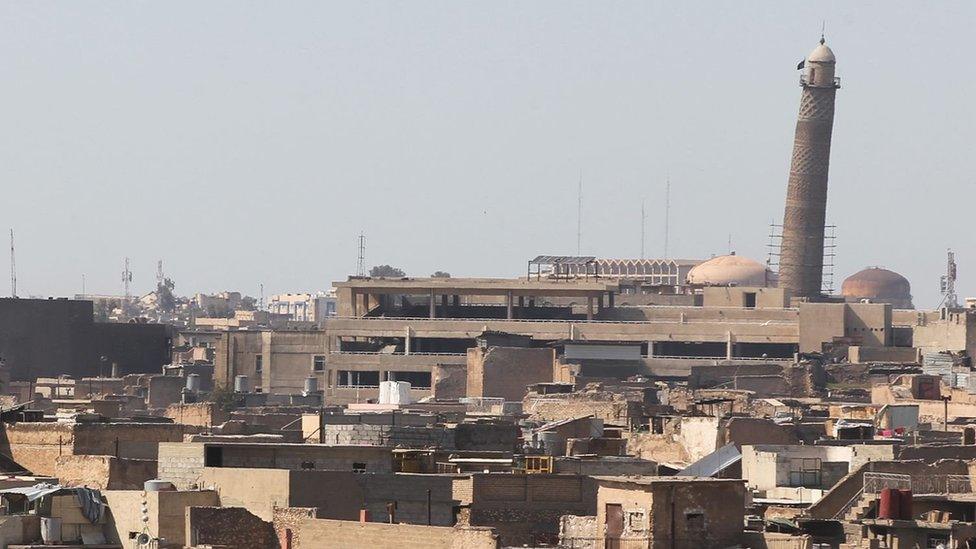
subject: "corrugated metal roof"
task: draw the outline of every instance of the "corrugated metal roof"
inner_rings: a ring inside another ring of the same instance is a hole
[[[706,456],[677,473],[676,476],[711,477],[716,475],[728,467],[741,460],[741,454],[734,444],[729,444]]]
[[[45,483],[41,483],[33,486],[21,487],[5,489],[0,490],[0,494],[18,494],[27,497],[28,501],[34,501],[46,495],[52,494],[66,489],[64,486]]]

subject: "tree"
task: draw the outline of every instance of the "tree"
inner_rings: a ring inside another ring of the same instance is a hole
[[[165,278],[162,282],[157,285],[157,301],[160,312],[171,313],[175,312],[176,306],[176,298],[173,292],[175,288],[175,283],[169,278]]]
[[[438,270],[431,275],[432,278],[451,278],[451,274],[447,272]]]
[[[387,265],[381,265],[377,266],[373,266],[369,272],[369,276],[375,278],[402,278],[406,276],[405,272],[401,269]]]

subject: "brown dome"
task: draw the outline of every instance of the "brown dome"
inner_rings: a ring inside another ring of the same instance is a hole
[[[733,254],[715,257],[696,266],[690,270],[687,276],[687,283],[694,286],[733,286],[766,287],[768,281],[766,268],[755,260]]]
[[[841,292],[843,296],[852,300],[868,299],[882,303],[890,303],[896,307],[911,308],[911,289],[909,281],[901,275],[892,271],[877,267],[870,267],[853,274],[843,281]]]

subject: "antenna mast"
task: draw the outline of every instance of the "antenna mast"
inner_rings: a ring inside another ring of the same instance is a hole
[[[640,258],[643,259],[645,258],[645,247],[646,225],[646,217],[645,202],[642,198],[641,207],[641,251]]]
[[[669,259],[669,241],[670,219],[670,179],[668,175],[666,182],[665,212],[664,248],[664,259]]]
[[[17,298],[17,287],[16,268],[15,259],[14,234],[12,227],[10,230],[10,269],[11,291],[11,298]]]
[[[946,274],[941,277],[941,292],[943,296],[942,305],[948,308],[959,308],[958,296],[955,291],[955,284],[957,277],[957,269],[953,251],[950,248],[947,252],[947,261]]]
[[[365,263],[365,244],[366,240],[363,232],[361,232],[358,240],[359,244],[358,251],[358,257],[357,276],[362,277],[366,276]]]
[[[582,192],[583,186],[582,175],[582,171],[580,168],[580,173],[578,187],[578,208],[577,215],[578,213],[577,226],[577,255],[581,256],[581,245],[582,223],[582,205],[583,197]]]
[[[127,317],[128,313],[127,312],[130,304],[131,294],[130,284],[132,280],[132,275],[130,268],[129,257],[124,257],[124,269],[122,275],[123,290],[122,315],[123,317]]]

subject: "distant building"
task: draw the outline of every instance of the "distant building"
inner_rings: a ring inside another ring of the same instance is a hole
[[[271,296],[266,309],[273,314],[286,315],[292,320],[296,321],[320,323],[327,318],[336,315],[337,307],[337,301],[334,293],[330,294],[320,292],[315,294],[307,293],[295,293],[279,294]]]
[[[4,359],[14,381],[31,381],[38,377],[54,377],[64,374],[74,377],[107,374],[115,363],[119,374],[158,372],[171,361],[173,335],[171,326],[151,323],[110,323],[93,321],[93,302],[63,299],[18,299],[0,298],[0,355]]]

